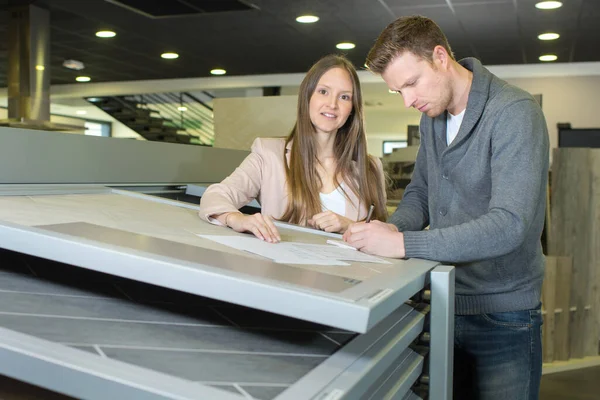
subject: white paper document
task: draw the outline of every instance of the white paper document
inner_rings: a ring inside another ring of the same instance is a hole
[[[306,226],[302,226],[285,222],[274,220],[274,225],[279,228],[291,229],[292,230],[325,236],[332,237],[332,238],[341,239],[342,235],[338,233],[328,232],[314,228]]]
[[[330,244],[343,248],[353,250],[357,250],[356,248],[345,242],[341,240],[337,240],[329,239],[328,238],[327,243]]]
[[[374,263],[381,263],[390,264],[386,260],[376,257],[351,249],[347,249],[330,245],[322,245],[291,242],[271,243],[265,242],[254,237],[227,236],[219,235],[207,235],[197,234],[199,236],[236,249],[245,251],[265,257],[279,263],[294,264],[331,265],[345,266],[350,265],[343,261],[352,261]]]

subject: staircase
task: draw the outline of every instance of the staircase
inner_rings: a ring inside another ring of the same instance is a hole
[[[212,146],[214,139],[214,127],[211,107],[190,93],[184,92],[180,93],[164,93],[124,96],[89,97],[85,99],[98,107],[149,141],[160,141],[164,142]]]

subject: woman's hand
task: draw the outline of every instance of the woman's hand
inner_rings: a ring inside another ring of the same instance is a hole
[[[260,239],[272,243],[277,243],[281,241],[281,237],[270,216],[264,215],[258,213],[251,215],[247,215],[236,212],[228,213],[223,217],[219,215],[219,220],[227,226],[231,227],[235,232],[250,232]]]
[[[310,219],[308,221],[308,225],[321,230],[328,232],[332,232],[343,233],[347,230],[348,226],[354,222],[346,217],[342,216],[331,211],[326,211],[315,215]]]

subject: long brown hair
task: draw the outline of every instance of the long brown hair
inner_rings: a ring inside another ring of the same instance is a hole
[[[301,83],[299,91],[296,123],[286,141],[286,147],[291,142],[291,148],[289,166],[285,163],[289,197],[287,209],[281,219],[298,224],[306,224],[308,218],[323,211],[319,195],[322,184],[317,168],[318,163],[316,133],[310,117],[309,106],[310,100],[321,77],[332,68],[340,68],[348,72],[353,86],[353,108],[346,122],[337,132],[334,144],[334,153],[337,163],[334,178],[335,186],[339,186],[338,176],[342,179],[350,190],[358,197],[360,204],[354,205],[360,210],[361,206],[375,205],[372,218],[384,221],[388,217],[385,202],[384,183],[379,173],[375,159],[367,154],[367,146],[363,120],[363,112],[361,88],[357,73],[351,62],[344,57],[337,55],[330,55],[321,59],[313,65]]]

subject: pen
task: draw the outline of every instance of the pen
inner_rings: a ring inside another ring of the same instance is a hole
[[[368,211],[366,219],[366,221],[364,222],[368,223],[370,222],[373,214],[374,208],[374,204],[371,204]]]

